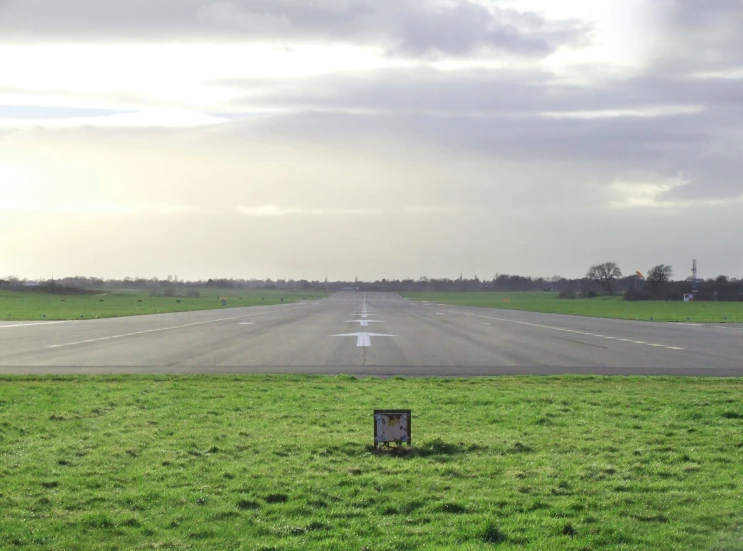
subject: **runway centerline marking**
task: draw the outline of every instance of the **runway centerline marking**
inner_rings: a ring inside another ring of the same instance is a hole
[[[386,334],[380,334],[374,333],[361,332],[357,333],[354,333],[331,335],[331,337],[357,337],[357,347],[371,347],[371,337],[395,337],[398,335]]]
[[[620,341],[634,344],[661,347],[669,350],[680,351],[686,350],[685,348],[658,344],[653,344],[640,341],[635,341],[631,339],[620,338],[607,336],[589,332],[539,324],[489,316],[453,310],[448,312],[466,316],[475,317],[483,319],[487,319],[520,325],[556,331],[564,332],[581,335]]]
[[[376,320],[360,319],[362,320],[347,320],[346,323],[359,323],[361,327],[368,327],[370,322],[371,323],[383,323],[382,321]]]
[[[74,342],[55,345],[51,345],[44,347],[47,349],[53,349],[110,340],[145,334],[172,330],[232,320],[271,314],[291,310],[303,308],[303,306],[297,307],[283,308],[267,312],[263,312],[210,320],[175,326],[147,330],[85,340]]]

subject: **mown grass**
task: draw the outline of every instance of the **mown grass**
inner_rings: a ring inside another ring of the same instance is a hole
[[[697,302],[693,303],[658,301],[626,301],[621,297],[598,297],[590,299],[560,299],[557,293],[547,292],[504,293],[488,292],[453,293],[403,293],[402,296],[412,299],[447,304],[550,313],[571,314],[586,316],[665,322],[692,322],[743,323],[743,302]]]
[[[57,295],[26,292],[0,291],[0,320],[14,321],[35,320],[64,320],[101,318],[214,309],[223,308],[220,297],[227,297],[227,308],[286,303],[316,299],[326,295],[313,292],[271,290],[234,289],[225,290],[199,289],[200,294],[198,298],[179,296],[169,298],[152,296],[145,292],[120,292],[108,293],[102,292],[98,295]]]
[[[740,528],[743,518],[743,380],[567,377],[533,378],[392,380],[299,377],[0,377],[0,549],[163,549],[248,550],[363,549],[376,551],[405,549],[656,550],[743,550]],[[412,408],[414,454],[408,457],[375,456],[371,450],[373,408]]]

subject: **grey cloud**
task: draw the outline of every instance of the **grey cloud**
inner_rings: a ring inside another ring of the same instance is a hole
[[[688,76],[658,76],[650,74],[601,80],[584,86],[565,84],[548,72],[533,70],[505,70],[439,71],[429,68],[384,70],[374,73],[325,75],[315,78],[303,79],[297,87],[285,81],[272,82],[266,80],[222,81],[212,84],[251,91],[251,97],[234,103],[233,107],[252,105],[278,105],[301,108],[378,109],[402,112],[482,113],[515,115],[542,112],[561,112],[629,110],[692,106],[740,108],[743,104],[743,78],[692,78]]]
[[[650,74],[601,81],[591,86],[566,85],[547,73],[532,71],[471,71],[441,72],[423,68],[415,71],[395,70],[377,73],[374,78],[345,75],[328,76],[315,80],[303,80],[301,91],[284,84],[275,88],[266,83],[265,98],[254,95],[234,107],[274,105],[302,110],[372,112],[362,125],[369,131],[387,131],[411,140],[427,140],[450,150],[471,151],[510,159],[578,162],[590,165],[600,163],[607,179],[639,172],[686,178],[691,184],[671,191],[667,199],[738,197],[742,192],[737,175],[743,172],[743,97],[740,92],[743,80],[654,75]],[[343,132],[357,133],[346,125],[361,124],[345,114],[321,116],[323,126]],[[572,112],[613,112],[625,115],[574,118]],[[230,82],[222,85],[260,89],[261,83]],[[566,115],[561,118],[545,118],[544,112]],[[309,120],[314,116],[307,114],[297,120]],[[317,128],[308,122],[306,128]]]
[[[738,0],[667,0],[658,11],[660,26],[656,44],[659,48],[656,54],[657,63],[654,69],[660,72],[678,72],[683,73],[693,70],[704,72],[724,71],[732,68],[743,69],[743,35],[740,31],[743,26],[743,3]]]
[[[227,40],[342,41],[381,45],[390,52],[410,56],[463,55],[482,48],[519,55],[547,55],[560,46],[582,37],[587,29],[586,24],[575,21],[549,21],[537,14],[483,5],[469,0],[459,0],[455,3],[427,0],[352,0],[329,2],[310,2],[299,0],[157,0],[131,0],[124,2],[108,0],[6,0],[0,6],[0,22],[5,40],[25,40],[35,42],[52,39],[121,41],[142,40]]]
[[[396,30],[392,37],[397,42],[394,49],[417,56],[424,56],[434,53],[464,55],[479,47],[488,47],[523,54],[545,55],[552,52],[554,47],[550,45],[547,39],[539,35],[538,31],[531,36],[518,28],[508,19],[517,19],[508,16],[513,14],[504,10],[489,9],[473,2],[459,2],[451,6],[444,5],[437,9],[423,8],[419,5],[414,4],[399,12],[390,10],[385,25]]]

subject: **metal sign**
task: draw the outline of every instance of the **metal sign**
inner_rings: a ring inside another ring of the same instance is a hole
[[[412,448],[411,420],[412,416],[411,410],[374,410],[374,446],[376,450],[380,445],[389,449],[393,443],[400,447],[403,443]]]
[[[684,302],[693,302],[694,300],[694,294],[684,294]]]

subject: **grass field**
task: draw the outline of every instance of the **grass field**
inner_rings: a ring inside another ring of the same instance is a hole
[[[177,296],[172,298],[154,297],[145,292],[118,292],[96,295],[61,295],[0,291],[0,320],[63,320],[100,318],[224,308],[219,297],[227,297],[227,307],[237,307],[276,304],[294,302],[315,299],[326,295],[313,292],[245,289],[239,290],[199,289],[200,297],[196,298]]]
[[[743,323],[743,302],[698,302],[692,303],[657,301],[625,301],[620,297],[599,297],[591,299],[559,299],[557,293],[543,292],[505,293],[485,292],[461,293],[402,293],[404,297],[436,303],[552,313],[569,314],[588,316],[651,321],[676,322],[688,322]]]
[[[532,550],[743,550],[743,380],[567,377],[534,378],[390,380],[285,376],[279,377],[101,377],[0,378],[0,549],[18,549],[327,550],[527,549]],[[371,451],[373,408],[412,408],[414,455],[407,457],[375,456]]]

